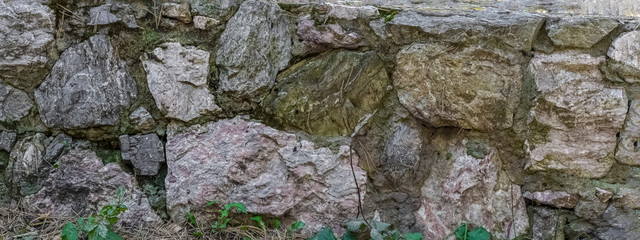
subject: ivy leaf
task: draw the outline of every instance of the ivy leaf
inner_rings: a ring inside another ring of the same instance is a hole
[[[107,234],[106,239],[111,240],[123,240],[123,238],[116,233],[111,230],[108,230]]]
[[[489,240],[491,239],[491,235],[490,234],[486,229],[482,227],[478,227],[468,233],[468,240]]]
[[[62,230],[61,237],[62,240],[78,240],[78,230],[75,224],[73,223],[66,223]]]
[[[303,222],[301,221],[298,221],[294,222],[291,226],[290,231],[293,232],[297,231],[298,230],[302,229],[307,225]]]
[[[350,231],[345,232],[342,236],[341,239],[342,240],[357,240],[357,238],[354,232]]]
[[[379,232],[382,232],[388,228],[388,227],[392,225],[390,224],[374,220],[373,222],[373,226],[372,227]]]
[[[404,236],[405,239],[408,240],[422,240],[423,236],[421,233],[405,233]]]
[[[331,228],[327,227],[323,229],[311,238],[307,240],[337,240]]]
[[[466,240],[467,238],[468,227],[466,223],[462,223],[455,231],[456,238],[462,240]]]
[[[366,226],[364,222],[364,221],[359,220],[361,221],[354,221],[346,223],[346,225],[347,231],[356,232],[365,228]]]
[[[384,240],[384,238],[382,234],[377,230],[375,229],[371,229],[370,234],[371,239],[374,240]]]

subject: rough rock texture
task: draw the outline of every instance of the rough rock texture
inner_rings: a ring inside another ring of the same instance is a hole
[[[191,3],[191,11],[204,16],[211,17],[216,19],[225,20],[229,19],[238,8],[239,6],[245,0],[193,0]]]
[[[287,66],[291,57],[291,33],[289,27],[291,21],[287,13],[280,9],[277,3],[254,0],[250,0],[242,3],[235,15],[230,19],[218,42],[218,50],[216,56],[216,63],[220,70],[219,81],[219,91],[230,94],[231,98],[249,100],[258,103],[275,83],[276,74]]]
[[[558,210],[541,207],[534,207],[533,210],[532,233],[533,232],[532,240],[561,240],[565,239],[564,232],[562,227],[565,223],[566,219]]]
[[[0,3],[0,44],[0,75],[6,78],[9,83],[20,88],[30,88],[36,86],[42,81],[39,71],[43,68],[48,60],[48,51],[50,46],[54,39],[55,16],[52,10],[48,7],[39,3],[39,1],[5,0]]]
[[[584,191],[580,191],[580,199],[578,203],[575,207],[575,215],[583,219],[595,219],[602,215],[606,209],[608,205],[607,201],[601,202],[596,193],[595,189],[589,188]]]
[[[614,197],[615,201],[615,205],[619,207],[626,207],[634,209],[640,209],[640,191],[636,188],[623,187],[625,188],[620,188]]]
[[[617,239],[640,239],[640,225],[637,221],[637,215],[631,209],[617,208],[610,204],[609,206],[599,219],[593,221],[596,228],[594,232],[596,236],[600,239],[614,240]]]
[[[15,132],[5,130],[1,132],[0,133],[0,149],[6,151],[6,152],[10,152],[13,146],[16,141],[17,135],[17,133]]]
[[[554,44],[560,46],[587,48],[591,47],[606,36],[619,25],[619,21],[612,18],[591,18],[580,16],[577,17],[556,19],[548,21],[546,25],[547,34]]]
[[[558,171],[586,178],[599,178],[605,176],[615,161],[613,157],[616,141],[616,136],[624,121],[627,110],[627,97],[624,90],[620,88],[607,86],[602,79],[598,66],[604,59],[603,57],[596,58],[586,54],[578,54],[571,52],[563,52],[549,55],[538,53],[531,61],[529,67],[534,76],[537,90],[542,94],[536,99],[532,111],[531,135],[527,141],[530,153],[530,160],[526,168],[533,171]]]
[[[326,3],[319,6],[318,8],[325,8],[320,10],[327,12],[328,17],[333,18],[348,20],[365,19],[374,19],[379,16],[379,12],[377,8],[373,6],[350,6],[330,3]]]
[[[29,96],[24,92],[11,86],[0,84],[0,121],[16,121],[21,119],[27,115],[29,111],[33,106],[33,102]]]
[[[45,152],[44,158],[43,160],[48,163],[54,163],[62,154],[71,149],[73,143],[73,139],[65,134],[61,133],[56,136],[48,145]]]
[[[423,44],[416,43],[402,49],[397,55],[397,68],[393,75],[393,82],[396,89],[401,103],[414,115],[434,127],[457,127],[482,131],[489,131],[505,129],[512,126],[514,113],[521,93],[521,72],[518,59],[515,55],[497,50],[492,51],[486,48],[478,48],[474,47],[457,50],[452,46],[437,43]]]
[[[157,125],[157,124],[149,112],[143,107],[140,107],[135,110],[129,115],[129,119],[134,126],[135,129],[139,131],[148,131],[154,129]]]
[[[464,139],[448,148],[450,156],[433,166],[431,174],[424,183],[422,187],[422,206],[415,214],[418,223],[424,225],[425,239],[442,239],[450,235],[461,222],[470,222],[484,227],[497,237],[501,239],[512,239],[516,237],[516,233],[523,233],[529,226],[525,203],[518,185],[511,183],[505,174],[500,168],[500,161],[495,149],[490,149],[488,154],[482,159],[467,155],[466,139]]]
[[[131,162],[135,168],[136,174],[143,176],[150,176],[157,175],[160,167],[160,163],[165,162],[164,146],[156,134],[148,134],[144,135],[129,136],[125,135],[119,137],[120,141],[120,147],[123,160]]]
[[[438,39],[442,41],[454,43],[477,43],[485,41],[489,39],[503,43],[517,50],[522,50],[529,51],[538,32],[544,21],[543,17],[532,14],[517,12],[513,12],[505,14],[486,12],[479,12],[474,15],[453,15],[445,14],[439,15],[435,13],[432,15],[410,11],[402,11],[393,17],[393,19],[386,24],[383,32],[378,32],[379,36],[384,39],[388,38],[398,44],[407,44],[428,39]]]
[[[189,4],[165,3],[163,3],[161,7],[162,16],[164,17],[173,18],[180,21],[184,23],[190,23],[192,19],[191,16]]]
[[[160,221],[151,208],[147,200],[137,188],[134,178],[123,171],[117,163],[111,163],[104,165],[94,152],[87,150],[74,149],[60,159],[59,167],[52,172],[45,182],[42,189],[34,195],[29,196],[24,199],[25,203],[42,213],[69,217],[93,212],[110,203],[114,203],[117,196],[116,192],[119,187],[123,187],[127,190],[124,196],[124,203],[129,210],[119,216],[121,223],[132,225],[146,224]]]
[[[36,91],[35,95],[42,121],[48,126],[66,129],[95,127],[117,124],[121,111],[130,104],[137,93],[135,84],[130,76],[124,63],[115,56],[110,41],[103,35],[96,35],[87,40],[64,51],[45,80]]]
[[[9,162],[5,172],[7,179],[8,186],[10,187],[12,195],[20,195],[24,196],[35,193],[40,189],[42,180],[41,177],[43,168],[46,167],[43,157],[45,154],[46,145],[45,144],[46,136],[41,133],[37,133],[37,134],[20,139],[16,144],[11,152]]]
[[[189,121],[202,115],[208,113],[218,113],[221,109],[216,105],[214,96],[209,92],[207,77],[209,73],[209,52],[203,51],[190,46],[183,47],[178,43],[164,43],[152,52],[152,58],[144,60],[143,64],[146,71],[149,88],[159,109],[167,112],[167,117],[178,119],[184,121]]]
[[[390,83],[382,61],[375,52],[355,52],[335,51],[321,56],[306,63],[298,68],[294,67],[279,76],[275,90],[263,102],[269,113],[274,115],[281,124],[287,124],[317,135],[347,136],[351,135],[358,124],[368,115],[372,114],[380,105]]]
[[[542,192],[527,192],[523,193],[523,197],[541,204],[549,205],[558,208],[574,208],[578,203],[580,196],[576,194],[570,194],[566,192],[562,191],[555,191],[547,190]]]
[[[607,54],[609,57],[620,62],[640,70],[640,31],[633,31],[631,32],[623,33],[613,42]]]
[[[129,28],[137,28],[139,27],[136,21],[136,10],[128,4],[115,2],[111,4],[105,4],[95,7],[91,8],[89,11],[88,25],[92,26],[97,25],[107,25],[112,23],[121,22],[125,24]]]
[[[365,173],[357,166],[358,158],[355,154],[350,156],[348,146],[341,146],[336,154],[326,148],[315,148],[313,143],[303,140],[298,140],[296,135],[279,131],[258,123],[248,122],[237,117],[229,120],[222,120],[215,123],[185,127],[178,125],[169,125],[167,146],[166,144],[168,172],[165,182],[167,191],[167,209],[172,218],[178,221],[182,220],[185,213],[189,211],[201,212],[209,201],[216,200],[221,203],[238,202],[245,203],[249,212],[279,216],[288,216],[305,222],[311,231],[319,230],[322,225],[339,224],[355,217],[358,203],[355,185],[350,164],[351,159],[361,190],[364,191]]]
[[[201,16],[195,16],[193,19],[194,27],[199,29],[206,30],[211,28],[215,26],[220,24],[220,21],[213,18]]]
[[[616,146],[615,158],[619,163],[637,166],[640,165],[640,158],[639,145],[638,141],[640,141],[640,100],[636,99],[629,102],[629,110],[623,127],[620,132],[618,142]]]
[[[307,54],[321,52],[328,49],[337,48],[355,49],[359,47],[367,45],[368,43],[362,35],[354,31],[347,30],[338,24],[325,24],[317,26],[316,22],[311,17],[311,15],[303,15],[297,19],[297,34],[302,42],[300,43],[302,50],[297,50],[296,55],[305,55]]]

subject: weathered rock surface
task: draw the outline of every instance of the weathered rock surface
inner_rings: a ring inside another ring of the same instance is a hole
[[[11,86],[0,84],[0,121],[16,121],[21,119],[29,114],[29,110],[33,107],[33,102],[29,96],[24,92]]]
[[[640,165],[640,158],[639,145],[638,141],[640,140],[640,100],[636,99],[629,102],[629,108],[624,125],[620,132],[619,139],[616,146],[615,158],[619,163],[637,166]]]
[[[596,228],[594,231],[595,236],[601,239],[611,240],[622,239],[640,239],[640,227],[637,222],[638,214],[631,209],[619,208],[609,205],[609,206],[599,219],[592,221]]]
[[[220,70],[219,81],[219,91],[227,93],[234,98],[259,102],[275,83],[276,74],[287,66],[291,56],[291,33],[289,28],[290,20],[286,12],[280,9],[277,3],[254,0],[250,0],[242,3],[235,15],[230,19],[225,30],[219,40],[216,58],[216,63]]]
[[[61,157],[58,168],[53,171],[44,183],[43,187],[39,192],[24,199],[25,203],[44,214],[51,214],[55,216],[68,217],[88,214],[98,210],[103,206],[114,202],[117,196],[117,189],[122,186],[127,190],[124,196],[124,204],[129,209],[119,216],[121,223],[132,225],[146,224],[160,221],[151,208],[146,198],[137,187],[134,178],[123,171],[117,163],[111,163],[104,165],[94,152],[87,150],[74,149],[67,154]]]
[[[137,28],[139,27],[136,21],[136,10],[129,5],[124,3],[114,2],[115,3],[110,3],[91,8],[89,11],[88,25],[92,26],[97,25],[106,25],[118,22],[122,22],[129,28]]]
[[[221,110],[216,104],[214,96],[209,92],[207,77],[209,73],[209,52],[199,50],[194,47],[188,46],[184,47],[177,43],[169,42],[171,43],[165,43],[151,53],[152,58],[143,60],[143,64],[147,74],[148,87],[151,92],[159,109],[167,112],[166,116],[184,121],[189,121],[204,114],[211,113],[215,114]]]
[[[521,50],[530,51],[533,42],[544,21],[544,17],[532,14],[517,12],[513,12],[506,14],[484,12],[473,15],[452,15],[444,14],[440,15],[436,14],[432,15],[410,11],[402,11],[386,24],[383,32],[378,33],[381,38],[386,39],[388,38],[398,44],[409,44],[413,42],[422,41],[430,39],[438,39],[446,42],[457,43],[461,42],[474,43],[491,39],[501,42],[517,50]]]
[[[611,18],[592,18],[579,16],[577,17],[568,17],[547,21],[546,28],[549,37],[555,45],[569,47],[590,48],[606,36],[619,25],[619,21]]]
[[[192,19],[191,17],[190,8],[188,3],[179,4],[175,3],[169,3],[171,2],[167,3],[163,3],[161,7],[162,16],[164,17],[173,18],[184,23],[190,23]]]
[[[532,234],[533,232],[532,240],[561,240],[565,239],[564,234],[562,227],[565,223],[566,219],[558,210],[541,207],[536,207],[533,209]]]
[[[613,193],[611,191],[604,189],[603,189],[596,187],[596,191],[595,194],[602,203],[604,203],[606,202],[613,197]]]
[[[263,102],[269,113],[274,115],[281,124],[290,125],[313,134],[334,136],[338,135],[347,136],[351,135],[356,127],[366,114],[373,114],[376,108],[380,105],[390,83],[382,61],[375,52],[357,52],[335,51],[321,56],[308,62],[301,66],[292,68],[279,76],[275,90]]]
[[[43,160],[48,163],[53,163],[57,159],[65,152],[71,149],[73,143],[73,139],[65,134],[61,133],[56,136],[47,146]]]
[[[442,159],[432,167],[432,172],[422,186],[422,206],[415,214],[418,223],[423,225],[425,233],[425,239],[442,239],[452,234],[457,226],[462,222],[472,223],[483,227],[490,231],[493,235],[501,239],[514,239],[516,233],[522,234],[529,226],[525,203],[519,186],[510,182],[505,174],[500,168],[500,160],[495,149],[491,149],[489,153],[483,158],[477,158],[467,155],[466,139],[449,147],[450,159]]]
[[[10,152],[13,146],[16,141],[17,135],[17,134],[18,133],[10,131],[4,130],[0,133],[0,149],[6,151],[6,152]]]
[[[215,18],[215,19],[226,20],[230,18],[244,0],[193,0],[191,3],[191,11],[204,16]]]
[[[114,125],[118,122],[121,111],[129,105],[137,94],[135,83],[128,72],[125,63],[121,61],[114,55],[111,43],[104,35],[96,35],[87,40],[64,51],[45,80],[35,92],[35,97],[38,104],[41,119],[47,126],[65,129],[84,128],[101,126]]]
[[[348,146],[341,146],[337,154],[326,148],[315,149],[313,143],[304,140],[300,141],[297,136],[276,130],[259,123],[250,122],[237,118],[188,127],[172,124],[168,129],[167,155],[168,173],[165,181],[167,192],[167,209],[172,218],[178,220],[183,219],[186,212],[202,212],[209,201],[215,200],[221,203],[238,202],[245,203],[249,212],[279,216],[287,216],[306,222],[310,232],[319,230],[322,225],[339,225],[356,216],[358,198],[349,160],[353,160],[353,165],[360,189],[364,192],[365,174],[357,165],[358,157],[354,154],[350,156]]]
[[[368,44],[364,36],[354,31],[347,30],[338,24],[327,24],[317,25],[310,15],[304,15],[297,18],[297,34],[301,42],[297,43],[293,53],[296,55],[303,55],[320,52],[330,49],[338,48],[355,49]]]
[[[457,127],[482,131],[491,131],[505,129],[512,126],[514,113],[521,94],[521,79],[520,60],[515,56],[505,52],[473,47],[457,51],[454,47],[444,44],[436,43],[424,44],[416,43],[402,49],[397,55],[397,67],[392,79],[400,101],[413,115],[434,127]]]
[[[328,17],[333,18],[347,20],[351,20],[362,19],[369,20],[377,18],[379,16],[379,12],[377,8],[373,6],[350,6],[338,4],[329,3],[325,3],[315,7],[321,13],[327,12]]]
[[[156,121],[153,118],[149,112],[143,107],[140,107],[135,110],[129,115],[129,119],[134,126],[135,129],[139,131],[148,131],[154,129],[157,125]]]
[[[615,203],[613,204],[619,207],[623,208],[625,207],[635,209],[640,209],[640,191],[636,188],[623,187],[618,190],[614,197]]]
[[[536,88],[542,95],[536,99],[531,112],[532,116],[531,131],[527,144],[530,152],[530,161],[525,168],[534,171],[559,171],[585,178],[599,178],[606,175],[615,161],[613,157],[616,144],[616,134],[622,126],[627,110],[627,97],[623,89],[606,85],[597,66],[605,59],[602,57],[596,58],[586,54],[578,54],[571,52],[564,52],[550,55],[539,53],[532,59],[529,68],[534,75]]]
[[[578,204],[578,200],[580,199],[579,195],[575,194],[570,194],[566,192],[562,191],[555,191],[547,190],[540,192],[527,192],[523,193],[523,197],[539,203],[552,206],[558,208],[569,208],[567,209],[574,208]]]
[[[211,28],[222,23],[218,20],[213,18],[202,16],[195,16],[193,19],[194,27],[199,29],[206,30]]]
[[[595,219],[602,215],[607,208],[608,204],[606,201],[604,202],[601,201],[596,194],[593,188],[588,189],[580,192],[580,199],[575,207],[574,211],[575,215],[583,219]]]
[[[45,144],[46,136],[41,133],[37,133],[37,134],[20,139],[16,144],[10,154],[10,160],[5,172],[7,179],[8,186],[10,187],[12,195],[17,196],[18,194],[24,196],[35,193],[40,189],[42,180],[41,177],[43,168],[46,167],[43,157],[45,154],[46,145]]]
[[[150,176],[157,175],[160,167],[160,163],[165,162],[164,146],[156,134],[151,134],[131,136],[124,135],[119,137],[122,159],[131,162],[135,168],[136,174],[143,176]]]
[[[15,86],[22,88],[30,88],[36,86],[42,81],[38,73],[43,68],[48,60],[48,49],[53,41],[54,37],[55,17],[53,11],[48,7],[39,3],[39,1],[5,0],[0,5],[0,46],[0,76],[5,77],[8,82]]]
[[[631,32],[623,33],[613,42],[607,54],[609,57],[615,60],[637,69],[640,69],[640,31],[633,31]]]

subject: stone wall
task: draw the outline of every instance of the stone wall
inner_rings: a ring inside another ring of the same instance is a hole
[[[462,222],[484,227],[500,240],[522,236],[534,239],[640,239],[640,146],[640,20],[626,17],[551,15],[530,11],[397,9],[317,3],[300,4],[253,0],[193,0],[155,4],[151,1],[44,1],[0,0],[0,205],[7,207],[21,202],[38,212],[62,216],[89,213],[107,203],[121,185],[127,187],[127,211],[123,224],[156,223],[162,221],[184,222],[187,211],[205,218],[214,212],[207,202],[241,202],[254,214],[307,222],[307,234],[327,226],[337,227],[357,218],[360,194],[366,218],[374,215],[402,230],[422,231],[426,239],[443,239]]]

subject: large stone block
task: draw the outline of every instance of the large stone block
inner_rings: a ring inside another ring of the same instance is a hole
[[[131,136],[124,135],[119,137],[120,141],[122,159],[131,162],[135,168],[137,175],[148,176],[157,175],[160,167],[160,163],[165,162],[164,148],[163,144],[155,133],[150,134]]]

